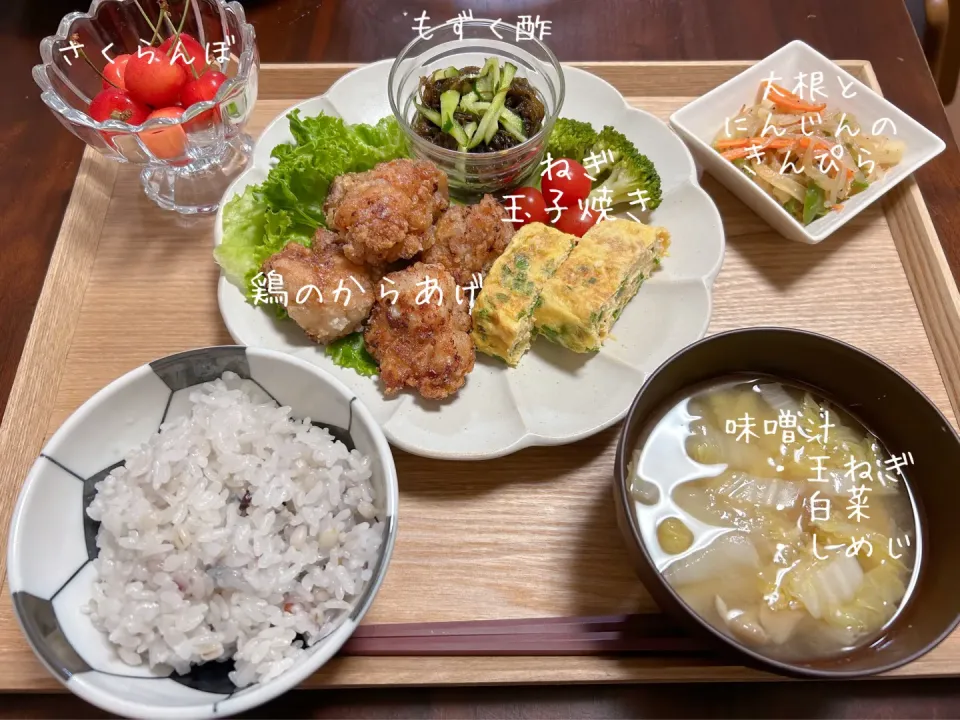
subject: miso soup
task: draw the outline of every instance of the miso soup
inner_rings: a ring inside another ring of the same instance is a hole
[[[915,506],[906,481],[913,460],[908,448],[895,448],[892,456],[870,432],[848,414],[805,389],[771,379],[733,378],[692,393],[665,413],[634,454],[629,472],[635,515],[645,544],[662,576],[694,611],[721,631],[765,656],[786,661],[803,661],[834,656],[871,643],[893,619],[908,596],[920,552]]]

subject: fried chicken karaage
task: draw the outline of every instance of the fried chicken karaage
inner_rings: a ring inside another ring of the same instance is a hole
[[[477,205],[452,206],[443,213],[434,228],[434,243],[421,255],[422,262],[442,264],[452,273],[456,282],[463,287],[469,284],[474,274],[484,275],[503,252],[514,233],[513,225],[506,221],[507,214],[503,207],[490,195],[485,195]]]
[[[288,314],[305,332],[314,341],[322,344],[334,341],[357,330],[370,313],[374,303],[374,281],[366,268],[352,262],[346,258],[335,234],[321,229],[314,238],[312,250],[297,243],[291,243],[265,261],[261,270],[266,274],[272,271],[281,277],[283,289],[287,294],[285,305]]]
[[[328,227],[340,233],[346,257],[354,263],[381,267],[398,260],[409,259],[431,246],[433,239],[432,226],[449,204],[449,194],[446,174],[430,162],[405,159],[398,159],[378,165],[370,171],[339,176],[331,184],[324,208]]]
[[[469,334],[471,323],[468,298],[458,292],[454,278],[443,265],[419,263],[384,277],[364,335],[367,349],[379,363],[380,375],[387,395],[394,395],[406,386],[415,388],[425,397],[435,399],[448,397],[464,385],[466,375],[474,368],[475,354],[473,342]]]

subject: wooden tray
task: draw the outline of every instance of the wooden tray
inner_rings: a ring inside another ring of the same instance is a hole
[[[401,488],[400,531],[392,566],[366,621],[378,623],[586,615],[658,611],[631,569],[615,523],[611,487],[616,428],[566,447],[528,449],[507,458],[480,463],[431,461],[396,452]],[[0,430],[0,537],[4,537],[23,478],[46,440],[81,403],[120,374],[157,357],[194,347],[232,342],[216,308],[217,268],[211,257],[213,219],[185,219],[158,209],[142,193],[136,168],[119,166],[88,150],[82,163]],[[953,421],[960,396],[960,299],[917,185],[908,179],[820,246],[808,246],[785,241],[709,176],[702,182],[721,210],[728,240],[725,264],[715,286],[712,332],[753,325],[779,325],[819,331],[856,345],[896,367],[921,388]],[[606,682],[657,680],[745,680],[773,676],[697,658],[551,657],[408,658],[346,657],[331,661],[308,686]],[[613,83],[632,103],[665,119],[672,111],[744,69],[748,63],[601,63],[581,65]],[[352,65],[267,65],[262,68],[259,101],[248,131],[256,135],[272,118],[303,99],[320,94]],[[11,613],[4,552],[0,557],[4,589],[0,602],[0,690],[53,690],[61,687],[34,658]],[[892,674],[903,676],[960,675],[960,633],[955,633],[934,652]],[[868,62],[844,62],[844,68],[877,88]]]

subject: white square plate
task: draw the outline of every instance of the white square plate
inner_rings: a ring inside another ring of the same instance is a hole
[[[819,243],[906,177],[945,149],[944,141],[804,42],[798,40],[790,43],[748,69],[677,111],[670,117],[670,124],[686,142],[701,165],[775,229],[789,239],[812,244]],[[817,96],[822,102],[856,117],[866,132],[883,117],[894,122],[896,132],[888,125],[880,134],[891,135],[905,142],[906,150],[901,162],[889,170],[885,178],[845,201],[843,210],[831,212],[807,226],[802,225],[747,176],[713,149],[711,143],[728,118],[734,117],[742,105],[754,104],[760,83],[770,77],[771,71],[781,80],[776,81],[791,90],[800,72],[804,73],[807,83],[813,73],[822,73],[824,97]]]

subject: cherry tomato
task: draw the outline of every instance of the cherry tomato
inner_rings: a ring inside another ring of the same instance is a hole
[[[187,140],[185,130],[179,125],[165,127],[143,131],[139,135],[144,144],[156,158],[167,159],[177,158],[185,153]],[[156,110],[149,115],[148,119],[161,118],[180,118],[183,114],[183,109],[178,107],[169,107]]]
[[[187,82],[180,91],[180,103],[185,109],[196,103],[213,99],[222,85],[227,79],[226,75],[216,70],[207,70],[197,79]],[[218,108],[214,108],[199,115],[186,124],[192,126],[202,126],[218,117]]]
[[[588,207],[585,211],[577,203],[562,211],[553,226],[558,230],[581,238],[590,228],[594,226],[598,219],[599,213],[593,212]]]
[[[134,99],[156,108],[164,108],[175,104],[179,99],[181,89],[188,81],[187,71],[165,54],[151,48],[129,59],[124,70],[124,81],[127,90]]]
[[[521,187],[510,191],[504,201],[508,216],[516,229],[526,224],[535,222],[548,223],[548,218],[545,201],[542,194],[536,188],[528,187]]]
[[[116,57],[104,67],[103,72],[104,79],[102,83],[102,89],[114,88],[125,89],[124,75],[126,66],[132,56],[128,54],[123,54]]]
[[[560,199],[562,206],[578,205],[576,201],[586,199],[591,190],[592,182],[583,166],[575,160],[569,159],[554,160],[549,172],[542,175],[541,186],[543,196],[551,203]]]

